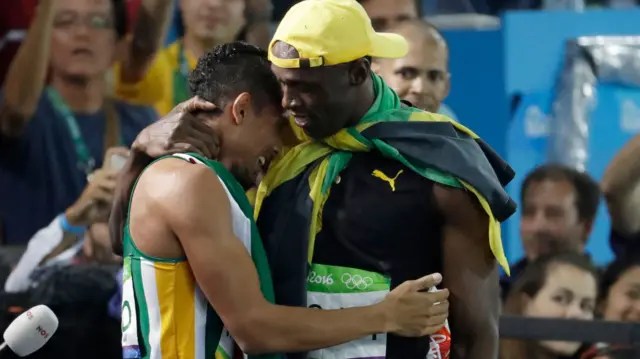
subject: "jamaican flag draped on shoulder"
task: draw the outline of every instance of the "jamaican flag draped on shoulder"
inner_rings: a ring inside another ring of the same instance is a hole
[[[273,275],[277,303],[287,305],[305,305],[305,283],[307,263],[312,262],[315,237],[321,228],[323,207],[340,172],[348,166],[353,152],[364,151],[377,151],[386,157],[397,160],[412,170],[428,179],[441,184],[465,189],[475,196],[489,217],[488,236],[492,253],[508,275],[509,269],[501,241],[500,224],[515,212],[516,204],[504,190],[515,174],[508,164],[473,132],[444,116],[405,106],[379,76],[372,74],[377,97],[369,111],[356,126],[344,129],[323,141],[306,141],[291,149],[272,165],[257,190],[254,211],[268,253]]]

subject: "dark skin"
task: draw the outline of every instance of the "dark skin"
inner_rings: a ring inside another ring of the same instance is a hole
[[[450,291],[450,323],[453,341],[451,358],[484,359],[498,357],[499,290],[497,265],[489,246],[488,231],[488,217],[470,193],[460,189],[433,185],[434,196],[445,221],[443,229],[443,269],[444,285]],[[370,62],[364,58],[349,63],[316,69],[284,69],[273,66],[273,70],[282,84],[284,96],[282,105],[297,116],[307,134],[315,138],[323,138],[358,122],[375,100],[375,96],[370,76]],[[169,150],[173,141],[196,150],[211,151],[210,139],[194,135],[198,130],[186,129],[194,122],[191,115],[181,110],[146,129],[134,145],[134,154],[130,160],[131,164],[121,175],[116,193],[114,208],[127,203],[129,189],[136,177],[135,157],[153,157]],[[272,51],[280,58],[297,58],[297,52],[286,44],[276,44]],[[112,216],[110,223],[113,234],[121,231],[124,217]],[[163,135],[161,127],[162,122],[171,123]],[[180,136],[170,130],[185,128]],[[157,134],[153,139],[146,133],[152,130]]]

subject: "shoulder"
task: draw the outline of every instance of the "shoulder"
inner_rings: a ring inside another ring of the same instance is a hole
[[[215,189],[219,183],[218,177],[212,168],[200,163],[193,163],[177,157],[171,156],[167,156],[159,159],[150,164],[143,172],[139,178],[137,187],[150,187],[158,190],[153,192],[154,197],[165,198],[180,198],[204,190]]]
[[[486,227],[487,216],[479,203],[473,194],[462,188],[456,188],[439,184],[433,185],[433,194],[438,207],[446,222],[452,225],[458,225],[475,230],[476,226]]]

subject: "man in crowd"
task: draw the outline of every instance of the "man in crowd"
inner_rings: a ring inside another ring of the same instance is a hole
[[[420,18],[420,1],[412,0],[398,0],[394,1],[380,0],[360,0],[359,2],[363,7],[370,18],[373,26],[376,31],[386,31],[391,28],[397,26],[398,24],[407,20],[414,20]]]
[[[469,130],[441,116],[404,106],[398,97],[370,67],[370,57],[398,58],[406,55],[409,46],[400,35],[375,33],[366,13],[358,3],[348,0],[305,0],[291,8],[280,24],[269,49],[269,60],[283,90],[282,105],[293,115],[296,125],[314,140],[297,146],[271,165],[258,190],[255,207],[260,233],[264,241],[272,273],[277,304],[330,309],[373,304],[381,299],[380,295],[363,295],[376,278],[388,278],[391,283],[380,291],[386,293],[404,281],[441,270],[452,295],[452,357],[490,358],[497,357],[498,283],[496,260],[508,271],[499,234],[499,223],[514,213],[515,205],[502,189],[514,176],[509,167]],[[198,120],[181,109],[139,135],[135,153],[122,175],[111,223],[113,234],[121,229],[125,216],[122,209],[141,163],[177,148],[195,147],[206,153],[216,152],[211,131],[198,130]],[[349,344],[311,353],[313,357],[345,357],[348,350],[356,350],[358,355],[393,358],[448,356],[450,342],[446,331],[437,337],[403,338],[393,335],[367,337]],[[327,288],[329,277],[343,279],[345,287],[336,292]],[[345,303],[339,299],[346,294],[353,299]],[[290,358],[304,357],[303,353],[289,354]]]
[[[125,3],[120,0],[41,0],[37,14],[19,51],[12,63],[4,85],[0,103],[0,210],[5,242],[15,244],[26,243],[33,234],[61,213],[60,224],[65,232],[76,234],[84,232],[87,218],[100,218],[105,221],[115,182],[116,171],[111,169],[94,172],[102,167],[105,149],[118,146],[128,146],[140,130],[155,120],[157,116],[152,108],[136,106],[124,102],[108,99],[106,75],[116,57],[116,46],[125,33],[126,20]],[[133,47],[124,62],[133,71],[141,56]],[[100,204],[102,216],[89,215],[96,203]]]
[[[220,136],[221,148],[216,161],[194,154],[177,154],[160,159],[145,168],[132,191],[128,220],[123,239],[125,261],[123,283],[123,346],[125,358],[184,357],[198,359],[210,357],[217,348],[225,358],[234,358],[242,354],[234,350],[234,339],[246,353],[266,353],[309,350],[337,345],[348,341],[389,332],[407,336],[431,335],[441,328],[446,319],[447,291],[432,293],[421,292],[435,285],[436,274],[402,284],[378,302],[367,307],[328,311],[273,305],[273,289],[267,259],[253,220],[253,212],[244,191],[256,183],[280,147],[279,133],[289,122],[282,114],[280,85],[271,71],[265,52],[254,46],[238,42],[218,46],[200,58],[190,80],[192,93],[218,106],[197,116]],[[179,345],[164,345],[169,338]],[[385,286],[383,277],[382,282],[376,281],[377,286]]]
[[[594,223],[600,199],[600,192],[598,184],[589,175],[565,166],[552,164],[539,166],[527,175],[522,185],[521,192],[521,199],[522,209],[521,213],[520,234],[526,256],[511,267],[511,278],[503,278],[501,283],[504,296],[508,290],[510,283],[514,281],[530,261],[534,260],[541,256],[564,251],[584,253],[588,239]]]
[[[432,112],[437,113],[443,100],[448,96],[450,88],[450,75],[448,71],[448,48],[446,42],[438,30],[432,25],[420,19],[403,21],[388,30],[401,35],[409,42],[409,51],[406,56],[396,59],[374,59],[372,67],[399,96],[417,107]]]

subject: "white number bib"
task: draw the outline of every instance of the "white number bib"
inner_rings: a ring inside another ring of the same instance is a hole
[[[131,269],[131,257],[125,257],[123,266],[122,295],[122,309],[121,313],[122,337],[121,341],[122,345],[124,359],[136,359],[141,358],[141,353],[138,341],[137,319],[136,306]]]

